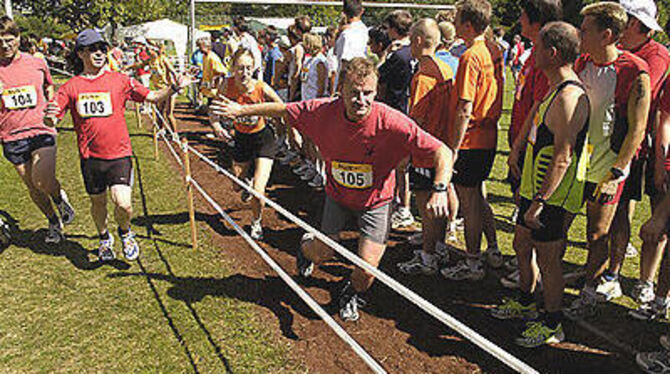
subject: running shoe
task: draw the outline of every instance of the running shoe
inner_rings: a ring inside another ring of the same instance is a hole
[[[491,315],[495,318],[502,320],[517,319],[534,319],[538,318],[537,306],[535,301],[528,305],[524,305],[512,298],[504,298],[502,303],[491,310]]]
[[[292,169],[293,173],[297,175],[297,176],[301,176],[305,174],[309,169],[313,168],[312,164],[306,161],[299,161]]]
[[[625,258],[632,258],[637,256],[638,255],[638,251],[633,244],[629,242],[626,248],[625,254]]]
[[[111,261],[115,259],[115,254],[113,250],[114,242],[114,237],[110,234],[108,235],[108,239],[101,239],[98,250],[98,257],[101,262]]]
[[[48,244],[58,244],[63,238],[62,228],[62,224],[60,220],[56,223],[49,223],[48,229],[44,241]]]
[[[408,244],[415,246],[421,246],[423,243],[423,233],[421,232],[417,232],[417,233],[410,235],[407,240]]]
[[[313,188],[320,188],[324,186],[324,178],[321,173],[316,173],[315,177],[311,180],[308,182],[308,186],[312,187]]]
[[[316,169],[313,165],[310,165],[310,167],[300,175],[300,179],[304,181],[309,181],[313,179],[318,173]]]
[[[302,248],[306,243],[311,241],[315,239],[314,233],[306,233],[302,236],[300,244],[297,250],[296,260],[296,264],[298,275],[304,278],[310,277],[313,272],[314,268],[314,263],[305,257]]]
[[[256,221],[253,221],[250,226],[250,237],[255,240],[262,240],[263,238],[263,231],[262,227],[261,222],[260,220]]]
[[[0,217],[0,247],[5,247],[9,245],[12,239],[10,226]]]
[[[568,307],[564,308],[563,312],[566,317],[573,320],[591,317],[596,313],[597,300],[595,295],[591,295],[589,292],[582,290],[579,297],[572,302]]]
[[[405,207],[401,207],[391,214],[391,228],[396,229],[404,227],[408,227],[414,223],[414,218],[410,210]]]
[[[636,362],[641,369],[646,373],[655,374],[670,374],[670,352],[663,350],[664,351],[650,352],[641,352],[637,353],[636,358]]]
[[[468,264],[467,259],[463,259],[453,266],[444,268],[440,271],[443,276],[448,279],[456,281],[467,280],[478,281],[484,279],[485,273],[482,262],[481,260],[476,260]]]
[[[631,292],[631,296],[634,300],[640,304],[642,304],[653,301],[655,297],[654,286],[653,282],[638,281],[633,288]]]
[[[528,348],[535,348],[547,344],[560,343],[566,338],[561,324],[559,323],[555,328],[551,328],[544,323],[545,322],[531,322],[527,323],[526,331],[523,331],[520,337],[515,339],[517,345]]]
[[[432,255],[433,260],[428,264],[424,263],[422,254],[423,250],[419,250],[414,252],[413,258],[408,261],[399,263],[397,265],[399,271],[405,274],[410,275],[434,275],[438,270],[437,254]]]
[[[598,301],[604,302],[609,301],[613,299],[621,297],[623,295],[620,283],[618,278],[610,280],[606,280],[604,276],[601,276],[599,282],[598,286],[596,288],[596,294],[598,298]]]
[[[67,225],[72,223],[75,217],[75,212],[69,201],[68,197],[65,191],[61,189],[60,192],[60,196],[61,202],[58,204],[56,204],[59,214],[64,225]]]
[[[665,350],[670,351],[670,336],[666,335],[661,335],[659,338],[659,342],[660,344]]]
[[[121,238],[122,242],[123,252],[125,257],[128,261],[132,261],[136,260],[139,256],[140,252],[139,246],[135,238],[135,233],[131,230],[124,234],[122,234],[119,228],[118,233]]]
[[[521,271],[517,270],[512,271],[512,272],[501,278],[500,277],[500,282],[503,287],[510,289],[517,289],[519,288],[520,276],[520,272]]]
[[[453,228],[457,231],[464,231],[464,219],[462,218],[456,218],[453,222]]]
[[[503,256],[501,252],[497,246],[493,246],[495,247],[489,247],[486,252],[486,256],[488,265],[491,267],[496,269],[502,267],[504,260]]]
[[[360,317],[358,309],[365,306],[365,301],[361,298],[359,294],[355,292],[350,282],[347,282],[343,288],[340,295],[339,301],[339,305],[340,309],[339,312],[340,318],[344,321],[348,321],[350,322],[357,321]]]
[[[667,304],[663,305],[653,301],[647,303],[641,304],[637,309],[628,311],[628,315],[632,317],[639,320],[650,321],[662,319],[667,318],[668,308]]]
[[[505,269],[509,271],[513,271],[518,269],[518,260],[516,256],[515,256],[510,259],[511,260],[505,261],[504,265]]]
[[[283,157],[279,159],[280,163],[283,165],[288,165],[292,162],[296,160],[295,159],[299,157],[298,153],[290,150],[288,151],[287,151]]]

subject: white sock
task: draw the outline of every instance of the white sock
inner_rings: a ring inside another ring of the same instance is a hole
[[[404,206],[400,206],[398,209],[398,212],[404,215],[409,214],[410,212],[409,208]]]

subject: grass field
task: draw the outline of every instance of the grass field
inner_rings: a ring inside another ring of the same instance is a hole
[[[88,212],[89,205],[80,174],[74,134],[69,119],[62,124],[59,139],[58,177],[69,194],[78,215],[73,225],[66,228],[67,242],[56,247],[49,247],[42,243],[46,221],[32,203],[12,167],[4,158],[0,162],[1,211],[8,213],[19,227],[14,244],[0,252],[0,301],[4,307],[0,309],[0,373],[7,373],[191,372],[216,373],[229,371],[256,373],[305,371],[300,363],[290,357],[287,347],[281,345],[254,312],[254,306],[232,298],[208,296],[195,300],[179,294],[207,287],[207,279],[222,279],[229,275],[226,257],[219,248],[211,248],[211,231],[200,226],[201,249],[195,252],[190,249],[188,222],[182,185],[174,171],[165,160],[154,161],[151,137],[137,128],[134,116],[127,115],[135,154],[136,183],[133,197],[135,210],[134,229],[140,235],[141,260],[130,265],[120,261],[105,265],[99,264],[93,250],[97,244],[94,227]],[[508,218],[513,210],[512,196],[505,181],[507,148],[506,137],[512,96],[509,83],[499,139],[499,151],[491,178],[487,184],[488,194],[496,216],[499,244],[505,254],[512,254],[511,244],[513,227]],[[585,260],[585,218],[582,213],[573,224],[566,260],[573,264],[583,264]],[[646,197],[637,210],[633,227],[632,243],[640,248],[639,228],[649,215],[649,205]],[[639,258],[627,259],[623,272],[624,277],[636,278]],[[633,305],[628,297],[615,301],[628,307]]]
[[[190,236],[182,183],[165,159],[154,161],[151,138],[137,128],[134,116],[128,117],[135,154],[134,229],[140,237],[141,261],[130,264],[120,261],[102,265],[93,251],[97,244],[94,226],[90,218],[88,201],[80,174],[74,135],[69,118],[60,127],[57,174],[78,213],[74,223],[66,228],[67,241],[54,248],[42,243],[47,222],[30,200],[12,167],[4,158],[0,163],[1,210],[9,214],[19,227],[15,243],[0,253],[0,304],[0,373],[150,373],[292,372],[298,367],[288,356],[286,347],[280,345],[263,326],[250,306],[233,298],[207,296],[193,302],[184,301],[182,285],[194,289],[207,287],[206,279],[221,279],[228,275],[226,259],[218,248],[211,248],[208,230],[200,230],[201,249],[194,253],[189,244]]]

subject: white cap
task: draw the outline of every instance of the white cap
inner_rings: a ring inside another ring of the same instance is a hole
[[[662,29],[656,21],[657,8],[653,0],[620,0],[620,4],[628,14],[636,18],[648,28],[652,30],[661,31]]]

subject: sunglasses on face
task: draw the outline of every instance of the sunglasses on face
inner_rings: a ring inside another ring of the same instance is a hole
[[[108,49],[107,45],[103,43],[96,43],[89,46],[85,47],[85,50],[91,53],[93,53],[99,51],[106,53]]]

